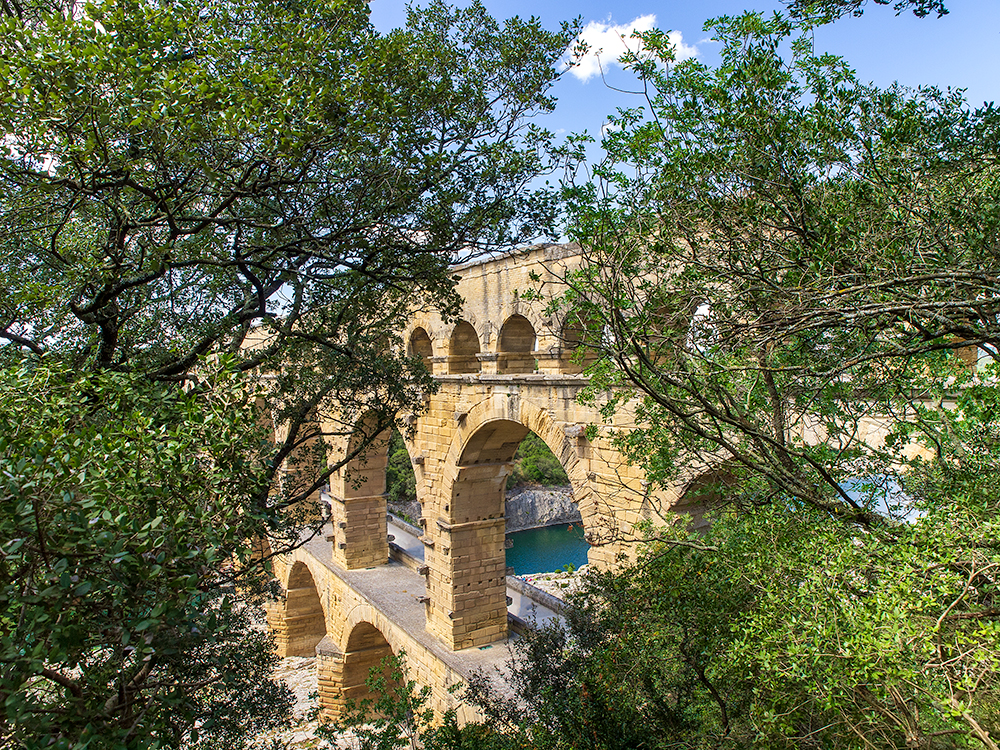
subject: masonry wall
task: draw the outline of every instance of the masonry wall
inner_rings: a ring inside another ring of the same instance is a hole
[[[450,688],[465,681],[463,676],[451,668],[426,647],[393,622],[391,613],[382,612],[373,607],[306,548],[300,548],[292,553],[274,558],[274,574],[284,587],[288,585],[298,562],[309,569],[322,610],[322,623],[325,633],[314,645],[308,654],[304,653],[302,621],[296,619],[301,595],[294,588],[287,591],[291,595],[268,604],[268,620],[276,636],[279,656],[317,654],[321,714],[328,718],[337,718],[347,697],[359,699],[368,695],[363,685],[369,667],[377,663],[389,652],[398,654],[405,650],[409,678],[431,688],[430,705],[439,716],[449,709],[456,709],[462,722],[476,718],[475,712],[460,702]],[[386,651],[376,640],[352,643],[350,637],[359,625],[367,624],[385,640]],[[311,624],[313,638],[319,633],[314,619]]]

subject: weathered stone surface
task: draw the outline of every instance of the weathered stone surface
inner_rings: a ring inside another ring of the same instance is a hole
[[[379,427],[362,415],[349,435],[334,410],[318,413],[319,426],[331,437],[324,446],[333,460],[354,456],[328,479],[331,519],[320,538],[273,560],[273,570],[287,592],[269,608],[268,617],[283,655],[316,653],[323,715],[337,716],[343,698],[364,691],[363,673],[378,654],[405,650],[414,681],[432,688],[431,705],[438,711],[456,707],[461,722],[472,715],[448,689],[466,679],[466,667],[497,652],[485,650],[508,639],[505,532],[557,523],[582,523],[590,542],[589,563],[598,566],[613,565],[619,553],[635,549],[627,543],[635,522],[652,519],[680,495],[687,477],[661,498],[652,497],[640,470],[626,465],[611,439],[611,430],[629,430],[633,420],[629,407],[620,410],[609,428],[588,429],[604,423],[599,404],[580,404],[575,397],[588,383],[574,350],[580,339],[558,318],[545,313],[545,300],[527,299],[521,292],[544,287],[545,294],[559,294],[561,280],[582,262],[577,246],[543,245],[456,267],[457,292],[466,300],[459,318],[444,319],[434,311],[416,311],[400,334],[406,348],[431,366],[439,388],[425,396],[422,410],[407,417],[406,445],[413,462],[419,504],[401,510],[422,530],[424,576],[405,569],[414,578],[399,589],[399,571],[385,571],[388,557],[385,487],[388,433],[381,433],[367,449],[357,452],[358,440]],[[534,490],[504,497],[517,447],[530,430],[546,444],[564,467],[573,491]],[[353,646],[352,637],[370,628],[382,635],[371,653]],[[354,587],[362,581],[379,581],[377,607]],[[318,655],[319,642],[332,643],[340,652]]]

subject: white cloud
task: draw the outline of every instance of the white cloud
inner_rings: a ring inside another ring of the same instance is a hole
[[[643,46],[640,39],[632,38],[632,33],[648,31],[656,26],[656,14],[648,14],[638,17],[626,24],[614,25],[609,21],[605,23],[591,21],[587,23],[575,41],[573,46],[582,41],[589,47],[588,51],[571,70],[572,74],[584,83],[611,65],[621,66],[618,60],[628,49],[641,53]],[[698,51],[695,45],[684,44],[681,32],[675,31],[669,33],[668,37],[675,49],[675,56],[677,61],[695,57]]]
[[[602,123],[601,129],[601,133],[602,137],[607,135],[610,133],[619,131],[623,129],[623,126],[619,123],[606,122]]]

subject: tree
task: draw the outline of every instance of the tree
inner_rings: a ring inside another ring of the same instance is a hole
[[[272,554],[299,542],[303,519],[286,511],[318,490],[349,456],[327,463],[322,441],[363,424],[376,434],[393,425],[397,411],[420,410],[420,391],[434,386],[419,362],[403,358],[395,329],[414,306],[434,306],[447,317],[459,304],[447,268],[455,257],[488,252],[543,233],[554,217],[555,197],[525,187],[557,162],[550,135],[529,121],[554,105],[548,91],[573,30],[547,33],[533,20],[496,23],[478,3],[463,11],[438,3],[410,13],[407,27],[383,36],[370,27],[365,2],[122,2],[56,9],[5,3],[0,21],[0,131],[6,134],[0,161],[0,360],[10,425],[38,422],[37,432],[22,426],[4,454],[11,467],[2,585],[3,681],[9,743],[89,747],[189,745],[207,715],[240,717],[233,702],[259,694],[225,681],[241,625],[217,587],[255,573],[250,540],[267,535]],[[257,424],[278,426],[275,431],[235,436]],[[86,531],[92,522],[108,533],[99,544]],[[205,742],[237,742],[217,729]],[[185,508],[188,501],[208,509],[204,518]],[[42,469],[50,475],[45,486],[30,479]],[[98,588],[90,569],[109,573]],[[229,558],[237,564],[228,574],[218,568]]]
[[[249,540],[270,520],[245,502],[267,467],[246,450],[248,443],[264,446],[251,410],[242,407],[249,397],[241,380],[230,374],[187,393],[168,383],[151,387],[142,375],[103,372],[82,375],[42,365],[4,373],[0,388],[0,693],[4,700],[0,747],[229,747],[281,721],[291,704],[289,691],[271,680],[275,659],[271,641],[253,622],[254,597],[235,598],[230,589]]]
[[[526,435],[515,452],[513,470],[507,481],[507,489],[529,484],[536,484],[544,486],[560,486],[569,484],[568,476],[561,464],[544,441],[533,432]]]
[[[417,501],[415,473],[404,441],[398,430],[392,430],[387,448],[386,487],[387,501],[392,511],[405,514]],[[418,519],[408,517],[404,519],[411,523],[416,523]]]
[[[1000,121],[992,104],[971,112],[957,92],[884,90],[859,83],[842,59],[813,55],[805,36],[792,41],[792,59],[784,62],[778,52],[793,28],[785,20],[751,16],[721,20],[715,30],[724,45],[722,65],[714,71],[695,61],[661,67],[659,60],[630,60],[649,91],[650,120],[638,109],[620,112],[604,144],[609,157],[594,171],[600,181],[571,187],[576,234],[589,250],[589,267],[568,281],[573,288],[565,300],[587,330],[586,345],[604,357],[591,371],[597,387],[618,389],[608,408],[640,395],[639,419],[644,426],[622,445],[662,485],[677,477],[682,458],[725,467],[735,480],[755,482],[747,493],[763,503],[780,493],[866,527],[880,524],[879,517],[853,498],[845,482],[859,473],[899,473],[898,444],[879,445],[859,439],[877,416],[902,422],[976,373],[968,359],[996,360],[1000,337],[995,310],[997,281],[993,244],[998,228],[993,206],[999,188],[994,137]],[[671,54],[665,37],[653,34],[645,43],[663,58]]]
[[[366,410],[385,416],[416,405],[410,381],[430,386],[421,369],[388,355],[394,330],[412,305],[438,305],[446,315],[458,304],[446,268],[459,253],[474,254],[521,242],[552,225],[553,198],[524,189],[548,165],[549,135],[528,123],[528,116],[554,106],[547,92],[569,33],[551,34],[514,18],[502,29],[477,5],[461,12],[440,4],[411,14],[409,29],[382,36],[369,26],[364,2],[162,6],[125,1],[69,17],[56,13],[33,25],[5,19],[1,98],[8,153],[3,162],[3,286],[9,290],[0,318],[5,355],[57,353],[75,366],[143,371],[156,379],[182,379],[208,351],[242,354],[241,369],[271,371],[275,419],[291,427],[283,459],[305,437],[298,432],[323,400],[334,402],[349,431]],[[314,492],[326,479],[320,474],[302,493]]]
[[[590,264],[565,280],[571,289],[562,302],[585,330],[584,344],[599,357],[589,369],[593,399],[612,392],[607,411],[634,403],[638,427],[617,436],[618,446],[663,490],[687,481],[688,466],[712,472],[704,499],[720,498],[708,536],[691,535],[682,522],[644,530],[653,545],[640,565],[595,586],[589,595],[601,638],[575,636],[564,646],[582,662],[638,682],[629,710],[686,746],[909,747],[996,746],[998,695],[993,670],[998,622],[996,523],[998,295],[998,115],[993,105],[970,110],[959,93],[865,86],[839,57],[818,54],[785,18],[748,15],[713,22],[723,61],[713,70],[695,60],[674,64],[666,35],[644,34],[645,55],[626,58],[646,91],[645,107],[619,111],[603,139],[607,156],[590,181],[569,185],[574,237],[584,245]],[[620,696],[619,683],[608,678],[604,696]]]
[[[821,22],[829,22],[849,14],[856,16],[862,16],[869,0],[791,0],[787,3],[790,14],[797,18],[806,18]],[[878,5],[892,5],[897,15],[909,9],[917,18],[923,18],[935,12],[939,18],[950,13],[942,0],[883,0],[873,0]]]

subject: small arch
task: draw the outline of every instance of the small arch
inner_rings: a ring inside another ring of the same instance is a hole
[[[559,337],[560,341],[560,369],[563,374],[578,374],[584,371],[598,359],[597,350],[587,342],[593,334],[589,329],[597,325],[596,330],[600,330],[599,324],[595,323],[588,325],[577,314],[571,314],[565,320]]]
[[[536,339],[534,327],[525,317],[519,314],[513,314],[505,322],[500,333],[498,348],[498,372],[514,374],[535,372],[536,367],[535,353]]]
[[[352,700],[358,702],[364,700],[376,700],[381,696],[370,688],[367,683],[370,676],[377,676],[380,670],[383,681],[383,687],[387,690],[392,690],[401,684],[393,676],[393,666],[390,661],[394,651],[381,631],[370,622],[362,621],[350,629],[343,655],[343,667],[341,691],[343,701]]]
[[[710,356],[712,348],[716,342],[717,336],[713,326],[712,311],[711,303],[706,300],[697,300],[691,315],[688,329],[687,344],[689,350],[703,357]]]
[[[411,358],[420,358],[427,370],[431,371],[431,358],[433,355],[433,348],[431,340],[426,330],[421,327],[417,327],[411,332],[407,348],[407,356]]]
[[[286,633],[282,634],[286,641],[286,654],[290,656],[314,656],[317,644],[327,635],[326,618],[312,573],[305,563],[297,560],[290,571],[286,591],[284,617]]]
[[[449,374],[457,374],[478,373],[480,369],[479,361],[476,355],[480,353],[480,344],[478,335],[474,327],[468,322],[463,320],[458,323],[452,333],[449,343]]]

